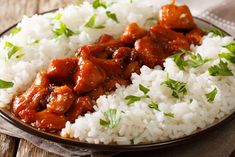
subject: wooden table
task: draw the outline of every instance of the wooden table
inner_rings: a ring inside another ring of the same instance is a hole
[[[37,13],[41,13],[47,11],[60,7],[62,7],[68,4],[74,3],[78,0],[0,0],[0,19],[1,23],[0,28],[0,32],[4,31],[6,29],[17,22],[21,19],[23,15],[27,15],[30,16]],[[0,157],[11,157],[15,156],[20,157],[50,157],[58,157],[58,155],[53,154],[36,147],[30,143],[25,140],[21,139],[14,138],[3,134],[0,134]]]

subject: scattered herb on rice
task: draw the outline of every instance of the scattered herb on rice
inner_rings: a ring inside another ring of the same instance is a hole
[[[52,30],[55,36],[58,37],[62,35],[65,35],[67,38],[75,34],[73,31],[66,27],[66,25],[62,22],[61,21],[59,27]]]
[[[51,19],[54,20],[60,20],[62,16],[62,14],[63,13],[59,12]]]
[[[100,7],[107,8],[107,5],[105,1],[100,0],[97,0],[93,1],[92,5],[94,9],[96,9]]]
[[[11,29],[11,34],[14,35],[20,32],[22,29],[21,27],[13,27],[15,28]]]
[[[22,58],[25,54],[22,53],[18,55],[15,57],[18,59]]]
[[[210,75],[213,76],[233,76],[233,74],[231,70],[231,69],[228,68],[228,63],[221,60],[220,61],[218,65],[211,66],[208,70]]]
[[[166,81],[162,82],[161,85],[163,85],[171,89],[172,91],[172,96],[176,98],[182,97],[183,96],[187,94],[186,84],[188,83],[178,81],[171,79],[170,80],[169,74],[167,74],[167,78]]]
[[[109,11],[106,11],[106,13],[107,17],[111,19],[117,23],[119,23],[118,19],[117,18],[116,14]]]
[[[156,20],[156,17],[150,17],[145,20],[147,21],[152,21]]]
[[[7,58],[10,59],[11,59],[11,58],[15,53],[21,49],[21,47],[14,45],[11,43],[7,41],[6,40],[4,48],[7,52]]]
[[[217,88],[214,88],[212,91],[206,94],[205,95],[207,99],[208,102],[212,103],[214,100],[217,93]]]
[[[95,26],[95,22],[97,15],[98,14],[93,14],[95,15],[92,15],[88,21],[84,24],[84,27],[95,29],[101,29],[105,28],[104,24],[96,25]]]
[[[235,64],[235,43],[229,43],[228,45],[224,46],[223,47],[227,49],[230,53],[223,53],[219,54],[220,59],[221,58],[224,58],[230,62]]]
[[[160,111],[159,107],[157,103],[153,101],[151,101],[151,102],[148,106],[149,108],[154,109],[158,111]]]
[[[108,109],[107,111],[103,113],[105,118],[105,120],[101,119],[100,120],[100,125],[101,125],[108,128],[114,128],[119,124],[121,117],[117,115],[117,110],[115,109]]]
[[[203,59],[200,54],[196,54],[196,55],[185,50],[181,48],[180,47],[180,52],[171,56],[176,64],[180,70],[185,70],[183,69],[187,66],[194,68],[196,68],[202,65],[211,60],[212,59]],[[184,59],[184,55],[188,55],[189,59],[187,60]]]
[[[12,82],[5,81],[1,79],[0,80],[0,89],[4,89],[13,87],[14,85],[14,83]]]
[[[225,34],[220,30],[216,28],[212,28],[206,32],[212,33],[212,36],[210,37],[220,36],[221,37],[225,37]]]
[[[168,112],[166,113],[165,111],[164,116],[174,118],[174,114],[170,112]]]
[[[129,101],[127,102],[129,106],[130,105],[134,103],[134,102],[139,101],[143,98],[150,98],[147,94],[149,91],[149,89],[141,84],[139,84],[139,90],[143,92],[144,95],[140,96],[129,95],[125,97],[125,100]]]

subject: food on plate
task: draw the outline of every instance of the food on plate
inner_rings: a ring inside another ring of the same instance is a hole
[[[24,122],[42,131],[50,132],[92,143],[103,143],[130,144],[147,143],[174,139],[191,134],[198,129],[203,128],[215,120],[227,114],[234,108],[233,90],[235,68],[233,59],[235,46],[233,39],[225,35],[220,31],[215,29],[208,33],[203,32],[194,21],[189,9],[186,5],[177,5],[173,2],[162,6],[156,6],[157,2],[149,1],[145,3],[137,0],[133,2],[116,1],[112,4],[102,3],[96,0],[91,4],[85,2],[78,6],[71,6],[52,14],[47,14],[23,20],[16,28],[11,35],[5,38],[0,45],[7,59],[0,61],[3,66],[3,72],[7,73],[10,78],[14,78],[12,82],[6,79],[1,79],[0,94],[2,98],[1,103],[9,103],[11,112]],[[84,12],[90,8],[89,16],[84,16],[85,21],[79,21],[76,17],[79,12]],[[26,24],[32,22],[41,29],[37,30],[25,30]],[[124,13],[119,13],[116,9],[124,7]],[[33,18],[40,19],[37,23]],[[38,53],[28,53],[34,50]]]

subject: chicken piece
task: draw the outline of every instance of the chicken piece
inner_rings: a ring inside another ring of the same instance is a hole
[[[113,59],[118,63],[122,64],[126,64],[130,62],[131,57],[132,49],[128,47],[120,47],[119,49],[115,51],[113,55]]]
[[[159,21],[160,25],[164,27],[165,28],[179,30],[185,29],[189,30],[194,28],[195,24],[194,23],[193,18],[189,9],[186,5],[178,6],[177,6],[173,4],[168,4],[163,6],[162,6],[159,12]]]
[[[97,41],[98,44],[109,42],[109,41],[114,40],[113,36],[106,34],[102,35],[101,35]]]
[[[27,123],[28,124],[29,124],[36,121],[36,111],[31,109],[27,109],[27,108],[23,110],[22,109],[19,113],[19,116],[23,122]]]
[[[92,112],[94,110],[93,107],[92,101],[90,97],[88,96],[83,96],[79,97],[69,110],[67,113],[67,117],[70,122],[74,122],[75,120],[76,119],[77,119],[79,115],[82,115],[88,112],[88,111]]]
[[[73,78],[73,74],[76,68],[78,63],[78,59],[76,58],[66,58],[64,59],[56,59],[52,60],[49,66],[47,71],[49,79],[53,80],[54,81],[59,82],[67,80],[71,80]]]
[[[104,91],[103,85],[101,85],[99,86],[90,92],[86,94],[93,100],[97,100],[100,96],[105,94],[105,89]]]
[[[62,114],[68,111],[68,110],[73,103],[75,98],[74,94],[73,93],[72,89],[71,89],[66,85],[59,87],[54,87],[54,88],[49,97],[49,102],[47,106],[48,110],[52,111],[53,113]]]
[[[44,110],[40,112],[37,112],[36,114],[36,118],[35,116],[36,121],[30,124],[34,127],[40,130],[50,132],[55,132],[59,131],[63,128],[65,127],[66,119],[67,118],[63,115],[59,115],[48,110]]]
[[[145,37],[136,41],[135,44],[136,54],[137,56],[143,63],[144,64],[151,68],[152,68],[158,64],[161,65],[163,64],[164,60],[168,55],[167,52],[164,52],[159,44],[158,44],[149,36],[145,36]]]
[[[204,34],[202,30],[196,27],[188,33],[187,32],[186,37],[190,43],[191,44],[199,45],[201,41],[202,37]]]
[[[37,110],[38,107],[40,107],[40,100],[44,98],[48,91],[49,81],[46,72],[42,71],[43,72],[38,73],[34,82],[28,90],[21,95],[15,97],[15,98],[12,103],[11,108],[12,112],[17,116],[19,115],[19,112],[27,108],[28,109],[33,110]]]
[[[120,38],[123,43],[130,44],[135,42],[136,40],[141,38],[146,35],[147,32],[143,29],[139,27],[136,23],[132,23],[130,24],[129,24],[125,30],[126,31],[122,34],[121,38]]]
[[[176,32],[169,29],[163,28],[163,27],[159,25],[155,25],[151,27],[150,32],[150,36],[162,47],[164,51],[169,53],[169,55],[170,55],[179,50],[179,48],[184,48],[182,49],[188,50],[190,49],[190,45],[187,39],[183,34],[179,33]]]
[[[125,87],[130,84],[130,82],[126,80],[119,78],[115,78],[110,80],[104,84],[106,91],[110,91],[109,92],[117,90],[116,89],[116,84],[118,84],[122,86],[126,86]]]
[[[104,70],[98,66],[94,63],[88,60],[81,60],[80,63],[79,67],[77,70],[77,71],[74,76],[75,84],[74,91],[75,91],[79,94],[80,94],[91,91],[92,90],[96,88],[99,84],[103,83],[106,78],[106,76]]]
[[[127,67],[124,72],[124,76],[126,79],[130,79],[131,75],[131,74],[135,72],[135,73],[140,74],[140,66],[138,62],[136,60],[135,62],[131,62]]]

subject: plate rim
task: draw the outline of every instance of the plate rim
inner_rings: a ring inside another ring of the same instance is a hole
[[[97,144],[85,142],[82,142],[75,139],[61,137],[61,136],[50,133],[44,132],[36,129],[29,125],[24,123],[16,117],[6,109],[0,107],[0,116],[5,120],[16,127],[23,131],[27,132],[27,133],[49,141],[67,145],[73,146],[84,149],[92,150],[113,151],[139,151],[155,149],[160,149],[172,147],[183,144],[187,142],[189,142],[198,138],[202,135],[208,134],[211,131],[215,129],[224,125],[230,121],[235,118],[235,109],[229,114],[224,116],[224,117],[218,120],[220,121],[216,123],[211,125],[211,124],[204,128],[192,134],[181,137],[176,139],[170,140],[151,143],[141,144],[129,145],[107,144]],[[222,31],[227,35],[232,36],[232,35],[215,25],[205,20],[198,17],[194,17],[194,18]],[[0,34],[0,38],[1,38],[8,32],[18,24],[19,22],[16,23],[5,30],[1,33]],[[59,9],[54,9],[49,11],[38,14],[41,15],[48,13],[51,13],[56,11]]]

